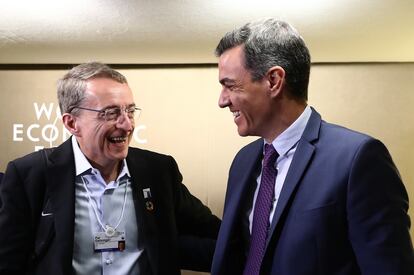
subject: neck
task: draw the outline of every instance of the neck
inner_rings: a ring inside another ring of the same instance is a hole
[[[90,161],[91,165],[95,168],[99,170],[103,178],[107,184],[112,181],[116,180],[119,174],[121,166],[122,161],[118,161],[110,164],[102,165],[100,165],[97,163]]]
[[[277,112],[274,116],[274,126],[269,129],[269,133],[265,136],[263,136],[266,142],[271,143],[275,139],[291,125],[296,121],[303,112],[307,105],[306,102],[302,103],[295,101],[288,101],[290,102],[285,102],[279,106],[275,107],[275,109]]]

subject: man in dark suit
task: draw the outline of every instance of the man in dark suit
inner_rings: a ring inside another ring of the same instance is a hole
[[[211,211],[192,195],[181,182],[182,178],[176,163],[172,157],[144,150],[128,147],[134,130],[134,121],[139,111],[135,104],[132,93],[124,76],[104,64],[93,62],[74,67],[58,83],[58,97],[64,125],[73,136],[57,148],[39,151],[9,162],[0,191],[0,274],[89,274],[180,274],[180,267],[198,270],[209,270],[220,221]]]
[[[215,50],[219,59],[219,80],[222,86],[219,102],[221,108],[228,107],[232,114],[240,136],[260,136],[261,138],[242,148],[235,157],[230,169],[222,223],[213,260],[212,275],[243,274],[311,275],[404,274],[414,274],[414,253],[409,233],[408,196],[397,170],[385,146],[379,141],[366,135],[323,121],[318,113],[307,105],[307,93],[310,69],[310,56],[304,41],[295,29],[285,22],[271,19],[250,23],[224,35]]]

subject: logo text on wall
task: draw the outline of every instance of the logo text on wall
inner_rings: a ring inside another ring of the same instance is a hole
[[[50,103],[41,103],[33,102],[33,109],[36,119],[34,123],[27,125],[20,123],[13,123],[13,141],[16,142],[30,141],[34,143],[34,150],[36,151],[44,148],[44,146],[38,143],[47,142],[49,147],[53,147],[58,145],[71,136],[70,132],[66,129],[62,123],[57,123],[62,118],[58,104]],[[146,125],[136,125],[133,136],[134,141],[140,144],[148,143],[146,139],[140,138],[140,133],[146,129]],[[39,123],[45,119],[46,119],[48,123],[44,124]]]

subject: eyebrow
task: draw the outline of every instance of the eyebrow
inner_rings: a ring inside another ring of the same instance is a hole
[[[237,82],[234,80],[230,79],[226,77],[224,78],[220,80],[219,79],[219,83],[221,83],[223,85],[234,84]]]

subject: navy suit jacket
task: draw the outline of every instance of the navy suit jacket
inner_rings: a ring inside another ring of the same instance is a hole
[[[295,275],[316,275],[401,274],[414,274],[414,253],[409,233],[410,221],[408,214],[408,197],[398,172],[385,146],[380,142],[366,135],[335,125],[324,122],[316,111],[312,109],[311,117],[299,142],[280,195],[271,226],[261,270],[261,274]],[[249,240],[247,211],[251,208],[251,198],[256,187],[256,178],[260,172],[263,143],[262,138],[242,148],[236,156],[230,169],[222,223],[213,260],[212,275],[241,274],[244,266]]]
[[[55,275],[72,274],[72,260],[74,236],[75,196],[75,164],[70,138],[57,148],[44,150],[33,153],[9,163],[0,188],[0,257],[0,274],[24,274]],[[210,267],[215,242],[211,240],[216,238],[221,222],[197,198],[193,197],[184,185],[176,163],[172,157],[131,147],[126,160],[132,179],[133,197],[138,224],[138,233],[153,274],[180,274],[180,268],[205,269],[206,261]],[[154,209],[147,209],[142,189],[150,188]],[[41,212],[53,214],[44,217]],[[181,235],[187,242],[181,243]],[[186,249],[179,255],[180,248]],[[188,259],[189,255],[194,258]]]

